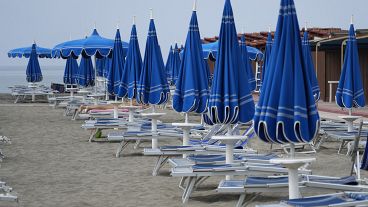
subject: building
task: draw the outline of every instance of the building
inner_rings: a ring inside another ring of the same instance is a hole
[[[330,93],[329,89],[330,85],[329,82],[332,82],[332,91],[331,96],[333,102],[336,91],[337,85],[336,83],[339,79],[342,67],[345,47],[348,36],[348,31],[337,28],[308,28],[312,55],[321,92],[321,100],[325,101],[329,101]],[[368,29],[357,29],[356,32],[359,51],[359,57],[364,88],[365,90],[365,97],[368,97]],[[247,45],[257,48],[264,51],[266,43],[268,32],[260,32],[258,33],[246,33]],[[219,37],[213,37],[209,38],[204,38],[202,42],[207,43],[217,41]],[[209,60],[210,69],[214,67],[214,62]],[[304,28],[301,31],[301,38],[304,32]],[[273,37],[274,32],[271,32]],[[240,40],[241,35],[238,35]],[[254,68],[255,71],[255,64],[253,64]]]

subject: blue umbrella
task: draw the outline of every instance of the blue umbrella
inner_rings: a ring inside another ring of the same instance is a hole
[[[354,27],[351,23],[349,31],[349,38],[347,42],[345,53],[344,62],[336,94],[336,102],[340,107],[344,107],[349,109],[350,115],[352,107],[365,107],[365,100],[363,86],[361,76],[359,61],[358,49],[357,44]]]
[[[220,33],[219,40],[218,54],[217,54],[213,81],[208,106],[209,116],[214,123],[223,124],[231,124],[239,122],[245,123],[251,120],[254,114],[254,104],[251,92],[249,88],[248,81],[243,80],[247,80],[246,69],[242,58],[237,36],[231,3],[230,0],[226,0],[225,6],[224,8]]]
[[[92,86],[94,85],[94,81],[95,79],[93,66],[92,62],[91,57],[86,57],[82,56],[80,62],[78,76],[78,84],[81,86],[85,87]]]
[[[211,59],[216,59],[219,48],[219,41],[215,41],[217,42],[202,44],[203,51],[203,55],[204,59],[213,58]],[[262,59],[263,57],[263,53],[259,50],[256,48],[249,46],[247,46],[248,55],[249,59],[253,60]]]
[[[177,82],[180,67],[181,63],[181,59],[179,54],[179,50],[177,45],[176,43],[173,51],[172,62],[172,74],[171,79],[174,85],[176,85],[176,80]]]
[[[26,47],[13,49],[8,52],[8,56],[9,58],[12,57],[12,58],[19,57],[19,58],[24,57],[29,58],[31,54],[33,45],[30,47]],[[39,58],[51,58],[51,49],[45,48],[40,47],[36,45],[36,53]]]
[[[269,30],[267,39],[266,43],[266,47],[264,53],[263,60],[262,77],[262,84],[264,81],[265,74],[267,70],[270,57],[272,49],[272,36],[270,31]]]
[[[311,54],[310,49],[309,39],[307,29],[305,29],[305,30],[302,43],[304,59],[305,61],[307,71],[307,75],[312,88],[312,91],[314,95],[316,101],[318,101],[320,97],[320,90],[318,82],[316,75],[314,66]]]
[[[270,58],[268,63],[262,90],[254,118],[254,123],[255,131],[260,139],[266,142],[281,143],[288,143],[309,142],[318,135],[320,121],[313,94],[312,87],[308,79],[308,70],[306,66],[303,54],[299,27],[294,2],[293,0],[281,0],[281,7],[279,14],[275,37]]]
[[[131,33],[128,51],[124,68],[121,79],[121,84],[119,90],[119,94],[118,92],[119,97],[124,97],[127,95],[129,99],[132,99],[137,97],[137,92],[138,84],[140,77],[142,65],[142,61],[138,40],[136,28],[136,24],[133,24],[132,28]]]
[[[256,88],[256,82],[252,67],[250,61],[249,57],[248,56],[248,52],[246,42],[245,34],[242,34],[240,44],[240,48],[242,56],[243,61],[246,68],[248,78],[248,82],[251,90],[254,91]]]
[[[91,56],[96,55],[97,58],[105,57],[112,53],[112,50],[114,46],[114,40],[108,39],[100,36],[95,28],[92,33],[89,37],[82,39],[73,40],[62,43],[55,46],[52,51],[52,57],[61,57],[65,58],[71,56],[77,57],[82,54],[85,56]],[[122,42],[122,43],[125,53],[128,47],[128,43]]]
[[[169,82],[171,82],[173,64],[172,65],[173,61],[173,50],[171,45],[170,48],[168,56],[165,67],[166,72],[168,79]]]
[[[196,11],[193,11],[192,16],[190,21],[189,30],[187,36],[182,62],[179,69],[178,80],[177,78],[175,92],[173,96],[173,107],[175,111],[189,113],[187,112],[205,113],[207,106],[207,101],[209,93],[208,82],[208,74],[205,60],[201,58],[202,48],[201,41],[197,19]],[[176,50],[177,50],[177,45],[175,46]]]
[[[138,87],[138,93],[137,100],[139,103],[148,104],[159,105],[167,102],[169,95],[169,87],[167,81],[166,73],[160,47],[158,41],[154,21],[152,17],[150,20],[149,30],[147,39],[143,64]]]
[[[36,45],[35,42],[32,46],[32,48],[29,58],[30,56],[26,71],[26,78],[27,82],[31,82],[33,83],[37,82],[41,82],[43,78],[42,74],[38,60],[38,56],[36,50]]]
[[[106,65],[111,63],[111,58],[105,57],[104,58],[98,59],[96,59],[96,64],[97,76],[103,77],[107,77],[107,72],[108,74],[107,70]],[[110,63],[107,63],[108,62]]]
[[[112,62],[111,66],[108,71],[107,78],[107,91],[111,94],[117,95],[119,90],[121,75],[123,71],[125,62],[121,40],[120,33],[119,29],[117,29],[115,39],[115,43],[113,49],[112,58]]]
[[[65,84],[77,84],[78,76],[78,65],[77,60],[71,57],[69,57],[66,62],[65,70],[64,73],[64,77],[63,79]]]

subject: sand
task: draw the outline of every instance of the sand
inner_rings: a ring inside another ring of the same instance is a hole
[[[88,132],[80,128],[82,121],[71,121],[69,117],[63,116],[63,109],[53,109],[46,104],[11,104],[11,97],[0,95],[0,135],[5,135],[12,139],[12,144],[8,146],[1,146],[7,157],[1,162],[0,175],[0,180],[7,182],[19,196],[19,206],[40,207],[60,206],[64,207],[141,206],[182,206],[181,201],[182,190],[178,188],[179,178],[171,177],[169,173],[169,166],[165,166],[161,174],[155,177],[151,175],[153,167],[156,161],[156,157],[143,156],[129,147],[123,157],[119,158],[113,157],[118,143],[88,143]],[[349,158],[343,155],[336,155],[338,143],[332,142],[324,144],[322,149],[317,155],[317,161],[310,166],[314,174],[337,176],[348,175],[351,166]],[[222,177],[214,177],[205,182],[192,196],[187,206],[234,206],[239,196],[218,194],[214,190]],[[262,194],[250,205],[266,202],[274,202],[286,197],[287,193]],[[269,144],[261,143],[257,138],[252,140],[251,146],[265,153],[269,148]],[[164,121],[182,121],[183,117],[169,110],[168,115],[164,117]],[[0,202],[0,206],[17,206],[13,203]],[[160,144],[178,144],[180,141],[165,141]],[[317,193],[320,191],[313,191],[305,194]]]

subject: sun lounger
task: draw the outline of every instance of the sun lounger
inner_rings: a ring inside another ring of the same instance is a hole
[[[214,176],[237,175],[242,175],[246,176],[255,175],[260,176],[258,175],[283,174],[287,174],[288,170],[279,165],[272,164],[250,163],[240,163],[236,164],[226,164],[214,165],[204,164],[194,165],[190,167],[184,167],[172,168],[171,175],[175,177],[183,177],[179,185],[180,188],[185,189],[182,197],[183,204],[187,202],[190,196],[195,189],[208,178]],[[309,174],[312,172],[310,170],[302,169],[298,169],[300,174]],[[187,183],[184,187],[185,180],[187,180]]]
[[[293,199],[282,201],[278,204],[255,205],[258,207],[337,207],[364,206],[368,206],[368,193],[345,192],[343,193],[338,193],[315,196],[297,199]]]

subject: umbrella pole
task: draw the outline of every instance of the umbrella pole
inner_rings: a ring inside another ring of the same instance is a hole
[[[233,157],[234,152],[234,148],[233,144],[226,144],[226,164],[232,164],[234,162]],[[232,135],[232,131],[231,126],[229,123],[228,128],[227,136],[231,136]],[[228,180],[230,180],[234,177],[231,175],[226,175],[225,179]]]
[[[152,117],[151,121],[152,129],[152,131],[151,129],[153,135],[152,142],[152,149],[157,149],[158,147],[157,130],[157,119],[153,117]],[[152,112],[153,114],[156,113],[155,105],[152,105]]]
[[[97,93],[97,75],[96,60],[96,56],[94,56],[94,67],[95,79],[94,83],[95,85],[94,89],[96,95]]]
[[[134,114],[132,109],[130,107],[129,112],[129,117],[128,121],[130,122],[134,122]],[[134,100],[130,99],[130,106],[133,106],[133,101]]]
[[[183,132],[183,146],[188,146],[189,144],[189,132],[190,128],[186,127],[184,127],[182,128]],[[188,113],[185,113],[185,123],[189,123],[188,118]],[[186,158],[186,156],[183,156],[183,158]]]

